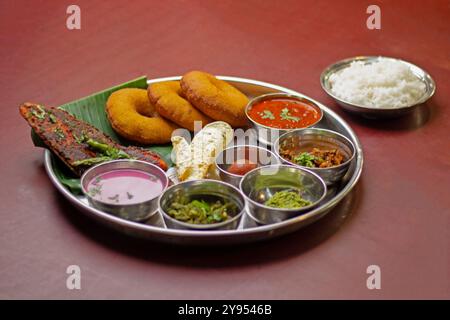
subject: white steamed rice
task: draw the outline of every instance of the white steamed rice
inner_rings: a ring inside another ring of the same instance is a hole
[[[422,97],[425,92],[426,88],[425,84],[413,73],[407,65],[401,62],[387,59],[381,59],[373,63],[369,64],[359,61],[354,62],[348,67],[337,73],[331,75],[329,79],[332,86],[331,90],[335,95],[341,99],[351,103],[368,107],[379,108],[397,108],[412,105]]]

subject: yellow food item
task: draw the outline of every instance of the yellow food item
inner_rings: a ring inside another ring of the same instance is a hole
[[[179,81],[168,81],[153,84],[148,87],[148,95],[150,100],[153,104],[160,115],[186,129],[194,132],[194,125],[195,121],[201,122],[201,127],[202,127],[213,121],[208,117],[195,108],[190,102],[181,96],[181,89]]]
[[[177,136],[172,137],[172,141],[175,155],[175,163],[177,170],[177,174],[180,181],[202,179],[206,178],[209,169],[213,163],[218,153],[222,151],[233,139],[233,130],[229,124],[221,121],[217,121],[209,124],[196,134],[190,145],[183,137]]]
[[[141,144],[162,144],[170,142],[172,132],[177,129],[177,125],[163,118],[156,112],[155,108],[150,102],[147,94],[147,90],[143,89],[129,88],[125,88],[117,91],[111,94],[106,103],[106,113],[113,129],[121,136],[131,141]]]
[[[173,136],[171,139],[173,146],[173,151],[175,155],[175,163],[177,171],[178,180],[182,181],[186,180],[189,176],[192,168],[192,158],[191,149],[189,144],[186,139],[180,136]]]
[[[191,71],[184,75],[180,84],[183,95],[198,109],[211,118],[215,120],[224,121],[235,127],[245,127],[249,125],[245,114],[245,108],[248,102],[247,96],[225,81],[217,79],[216,77],[208,73],[199,71]]]

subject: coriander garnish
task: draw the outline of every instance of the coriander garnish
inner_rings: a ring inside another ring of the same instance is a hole
[[[293,159],[295,163],[296,163],[303,166],[310,167],[315,167],[314,163],[314,159],[315,161],[316,157],[307,152],[303,152],[298,156]]]
[[[108,199],[117,202],[115,203],[119,202],[119,194],[117,194],[111,197],[108,197]]]
[[[289,109],[287,108],[283,108],[281,111],[280,116],[282,120],[285,120],[297,122],[300,120],[300,117],[293,116],[289,113]]]
[[[65,135],[61,128],[58,127],[54,129],[54,133],[56,134],[58,138],[63,139],[65,138]]]
[[[42,107],[38,105],[38,106],[35,107],[39,110],[37,111],[33,109],[31,110],[31,114],[38,118],[40,120],[44,120],[45,118],[46,112]]]
[[[260,114],[262,119],[267,119],[274,120],[275,118],[275,117],[271,111],[269,110],[263,110],[262,114],[261,112]]]
[[[56,123],[57,121],[56,117],[52,114],[50,112],[49,114],[49,118],[52,123]]]
[[[91,197],[95,197],[98,193],[100,196],[101,192],[101,185],[98,185],[98,186],[91,188],[88,192],[88,193]]]
[[[73,136],[75,140],[78,144],[80,144],[87,141],[88,139],[89,138],[85,135],[84,131],[82,131],[81,136],[78,137],[76,134],[73,134]]]

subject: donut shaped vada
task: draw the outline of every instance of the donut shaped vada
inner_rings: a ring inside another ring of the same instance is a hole
[[[154,107],[148,99],[147,90],[143,89],[129,88],[116,91],[109,96],[106,105],[106,112],[112,128],[121,136],[131,141],[141,144],[162,144],[170,142],[172,133],[178,126],[159,116]]]
[[[249,125],[245,114],[245,107],[249,101],[247,96],[225,81],[217,79],[216,77],[208,73],[199,71],[191,71],[184,75],[180,83],[183,95],[198,109],[211,118],[215,120],[227,122],[234,127],[245,127]]]
[[[186,129],[194,132],[194,125],[196,121],[200,121],[202,127],[213,121],[208,117],[195,108],[190,102],[181,96],[181,89],[179,81],[168,81],[153,84],[148,87],[148,95],[150,102],[154,105],[156,110],[160,115]]]

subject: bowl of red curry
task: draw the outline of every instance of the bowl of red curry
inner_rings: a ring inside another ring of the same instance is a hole
[[[238,187],[243,176],[253,169],[261,166],[272,165],[281,163],[277,155],[265,148],[252,145],[237,145],[225,149],[217,155],[215,162],[216,170],[222,181],[226,182]]]
[[[273,148],[275,153],[283,163],[308,169],[321,177],[328,186],[338,183],[344,178],[355,156],[356,150],[354,145],[348,138],[341,134],[331,130],[316,128],[301,129],[294,130],[283,135],[275,142]]]
[[[247,117],[256,131],[258,137],[258,141],[266,145],[271,146],[283,134],[292,130],[311,127],[317,124],[323,118],[323,112],[319,106],[309,99],[294,95],[282,93],[271,93],[256,97],[247,104],[245,111]]]

